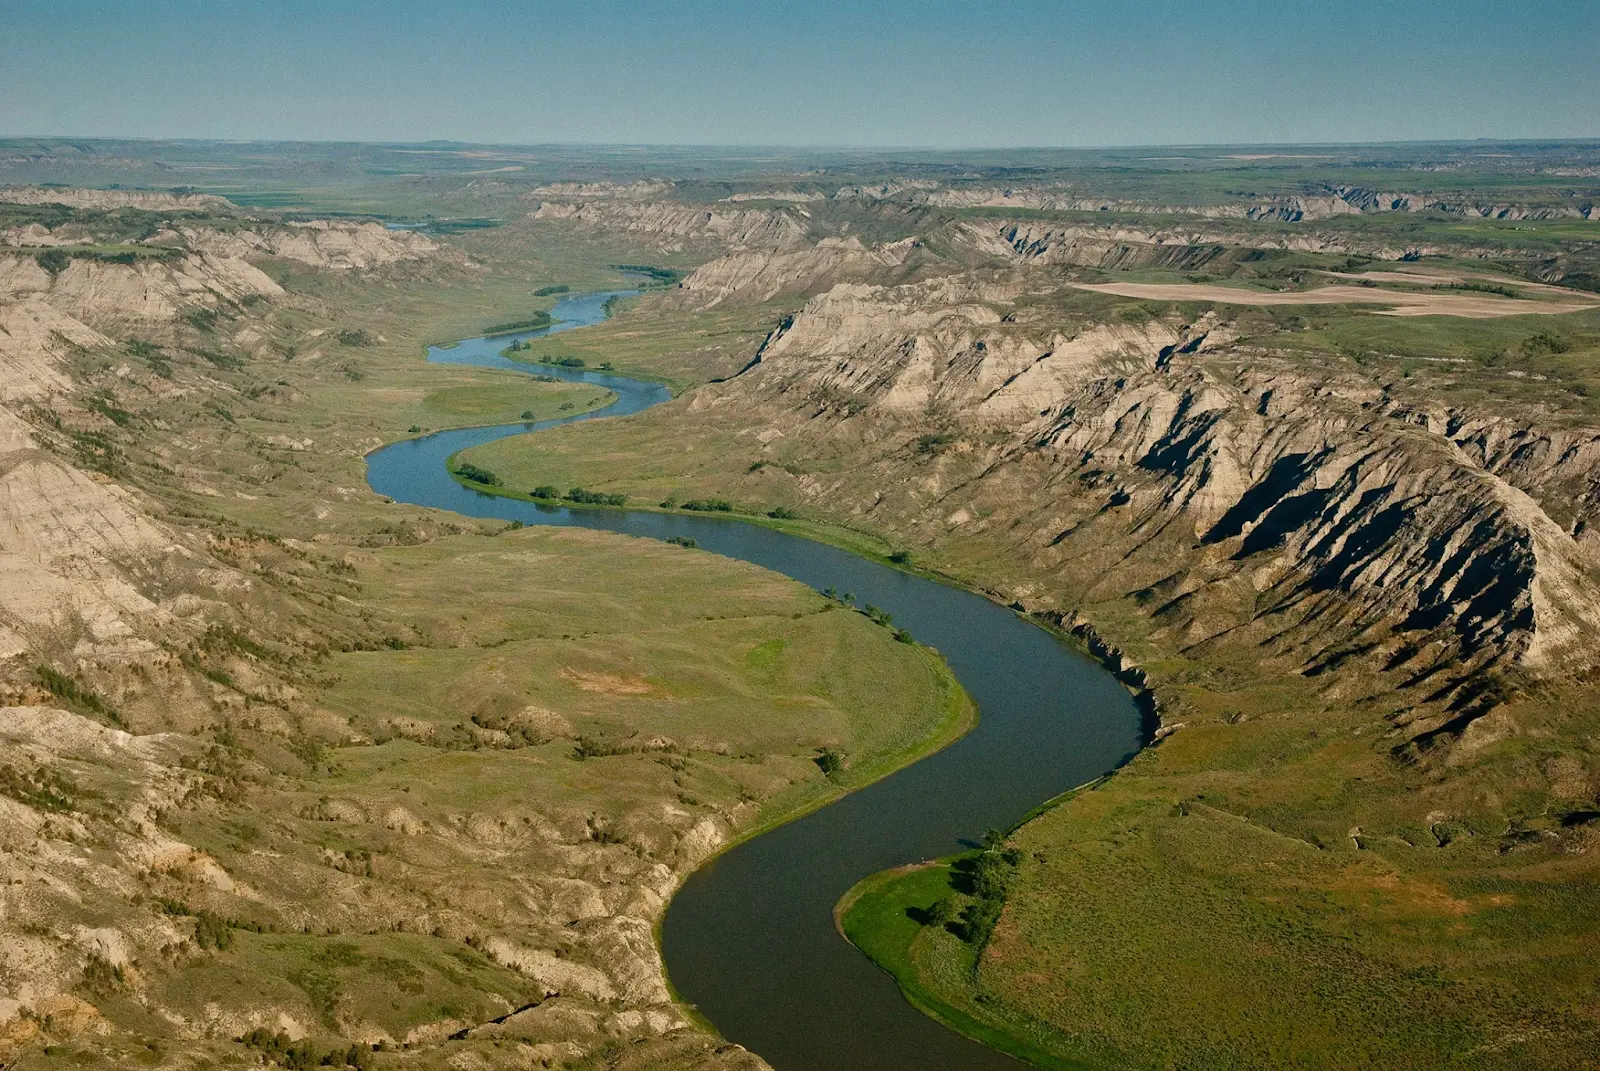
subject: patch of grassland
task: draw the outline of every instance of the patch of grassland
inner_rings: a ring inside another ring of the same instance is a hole
[[[1185,730],[1142,754],[1116,776],[1021,827],[1012,838],[1024,854],[1001,921],[979,961],[962,941],[909,916],[948,892],[934,873],[886,874],[867,880],[840,907],[846,934],[898,980],[914,1003],[966,1033],[1040,1046],[1050,1058],[1108,1067],[1231,1066],[1274,1067],[1436,1066],[1459,1058],[1472,1067],[1584,1067],[1600,1037],[1581,1009],[1600,978],[1595,930],[1578,905],[1598,894],[1600,878],[1591,862],[1556,859],[1524,835],[1526,858],[1505,858],[1504,820],[1484,809],[1485,794],[1511,791],[1508,780],[1465,777],[1451,788],[1468,827],[1432,829],[1426,809],[1445,802],[1417,800],[1381,756],[1350,738],[1360,716],[1324,714],[1314,734],[1269,720]]]
[[[677,309],[649,294],[628,300],[614,318],[594,326],[531,340],[531,349],[508,356],[535,364],[546,358],[579,357],[592,369],[608,363],[621,374],[664,381],[674,388],[675,393],[709,380],[731,376],[741,369],[765,337],[789,309],[775,303],[696,312]]]
[[[331,662],[326,707],[373,736],[374,745],[340,751],[341,786],[391,794],[424,786],[437,807],[479,809],[523,799],[622,819],[660,799],[742,815],[740,834],[775,823],[899,767],[965,731],[972,717],[969,702],[941,660],[800,586],[756,567],[645,540],[570,529],[528,529],[493,537],[463,537],[377,552],[357,565],[363,586],[384,593],[382,606],[406,628],[407,649],[341,654]],[[561,727],[524,739],[484,744],[486,728],[515,722],[528,708],[555,713]],[[846,753],[852,763],[842,776],[825,778],[813,760],[825,748]]]
[[[486,1021],[544,996],[529,979],[462,943],[422,934],[338,935],[236,932],[227,950],[193,961],[185,970],[161,978],[157,995],[164,1005],[201,1017],[207,1006],[233,1007],[252,1002],[282,1010],[324,1035],[337,1035],[357,1023],[401,1039],[417,1028],[446,1019],[466,1024]]]
[[[421,410],[441,426],[455,427],[464,424],[495,424],[523,420],[539,420],[585,412],[610,404],[616,398],[613,392],[589,386],[572,386],[531,382],[527,384],[498,382],[494,384],[448,387],[428,392],[422,399]]]
[[[868,878],[850,890],[835,909],[839,925],[846,938],[893,977],[910,1003],[950,1027],[991,1047],[1051,1071],[1083,1071],[1096,1065],[1063,1057],[1063,1040],[1039,1024],[1021,1022],[998,1009],[978,1004],[964,982],[977,967],[972,947],[944,926],[924,921],[935,904],[954,896],[953,871],[948,862],[882,872]]]

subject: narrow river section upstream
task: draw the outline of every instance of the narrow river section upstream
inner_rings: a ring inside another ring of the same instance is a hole
[[[385,446],[368,456],[370,486],[397,501],[530,525],[574,526],[658,539],[690,537],[704,550],[751,562],[818,589],[833,587],[886,610],[920,642],[940,651],[980,710],[976,728],[943,750],[805,816],[734,847],[693,873],[671,901],[661,928],[663,956],[674,988],[729,1040],[743,1045],[782,1071],[1014,1071],[1024,1064],[946,1029],[905,1002],[894,981],[846,942],[835,929],[832,910],[849,887],[873,872],[962,851],[990,828],[1007,828],[1036,806],[1123,764],[1143,743],[1141,713],[1129,692],[1107,671],[1048,631],[980,595],[912,575],[821,543],[730,518],[609,509],[572,509],[481,494],[453,481],[446,459],[471,446],[576,421],[627,416],[670,400],[665,386],[600,372],[516,363],[498,355],[509,342],[594,324],[606,318],[606,301],[635,291],[572,294],[553,307],[557,324],[539,331],[469,340],[429,350],[427,360],[537,373],[608,388],[618,399],[607,408],[563,419],[446,431]]]

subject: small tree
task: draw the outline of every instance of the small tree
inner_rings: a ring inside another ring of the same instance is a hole
[[[61,249],[50,249],[36,255],[36,262],[42,268],[53,276],[63,271],[70,265],[71,256]]]

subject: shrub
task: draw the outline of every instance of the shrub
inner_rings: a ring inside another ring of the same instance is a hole
[[[901,549],[891,552],[888,556],[888,560],[893,563],[902,565],[909,564],[911,560],[911,556],[909,551]]]
[[[947,896],[936,902],[928,908],[923,917],[923,925],[946,926],[955,921],[959,914],[958,908],[954,898]]]
[[[375,341],[373,337],[363,329],[357,328],[345,328],[337,331],[334,336],[339,344],[352,347],[363,347],[372,345]]]
[[[219,314],[216,310],[207,308],[196,308],[184,314],[184,320],[198,330],[206,332],[213,331],[219,318]]]
[[[35,670],[39,681],[50,693],[71,705],[101,715],[120,727],[124,724],[116,711],[96,692],[67,675],[61,673],[46,665],[38,665]]]
[[[780,506],[768,511],[767,516],[774,519],[797,519],[797,513],[785,507]]]
[[[694,549],[698,547],[697,541],[691,537],[677,536],[671,536],[665,542],[688,549]]]
[[[560,492],[554,485],[541,485],[529,491],[532,498],[553,500],[560,497]]]
[[[201,910],[196,916],[195,942],[202,949],[226,950],[231,947],[234,939],[231,925],[227,919],[207,910]]]
[[[503,334],[526,330],[537,330],[552,325],[554,321],[549,312],[538,312],[526,319],[498,324],[487,329],[484,335],[492,335]]]
[[[500,480],[496,474],[489,470],[479,467],[468,462],[459,462],[454,470],[457,475],[467,481],[489,486],[500,486]]]
[[[708,512],[734,512],[734,505],[726,500],[715,498],[691,500],[681,504],[678,508],[689,511]]]
[[[60,249],[50,249],[36,255],[35,259],[39,266],[53,276],[63,271],[70,265],[71,255]]]
[[[624,494],[598,492],[579,487],[572,487],[566,493],[564,498],[573,503],[585,505],[624,506],[628,497]]]
[[[813,760],[825,776],[832,779],[844,768],[844,757],[837,749],[825,748],[820,750]]]

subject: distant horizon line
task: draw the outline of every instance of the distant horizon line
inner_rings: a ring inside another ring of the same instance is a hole
[[[0,141],[130,142],[202,145],[297,145],[395,147],[450,146],[499,149],[550,149],[693,150],[871,153],[900,152],[935,153],[1024,152],[1076,152],[1185,149],[1192,150],[1251,148],[1338,148],[1552,144],[1557,145],[1600,144],[1600,135],[1563,135],[1504,137],[1453,137],[1335,141],[1242,141],[1139,143],[939,146],[929,145],[725,142],[555,141],[475,141],[446,138],[415,139],[168,136],[96,134],[0,134]]]

